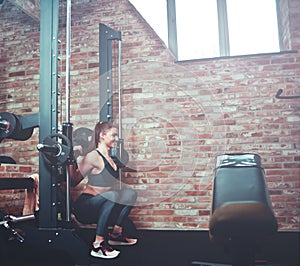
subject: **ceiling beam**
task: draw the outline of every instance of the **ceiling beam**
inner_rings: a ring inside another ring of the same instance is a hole
[[[40,1],[38,0],[6,0],[8,1],[17,7],[25,13],[31,17],[35,20],[39,22],[40,20]]]

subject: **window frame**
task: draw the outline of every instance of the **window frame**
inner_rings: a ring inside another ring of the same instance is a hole
[[[219,57],[232,57],[236,55],[230,55],[230,48],[229,33],[227,11],[227,0],[217,0],[218,23],[219,45],[219,50],[220,52]],[[168,46],[171,51],[178,60],[178,45],[177,34],[176,9],[176,0],[166,0],[167,2],[168,36]],[[277,23],[278,34],[279,48],[279,52],[283,51],[282,50],[282,46],[281,31],[279,17],[279,8],[278,10],[279,5],[278,0],[275,1],[276,7],[276,12],[278,24]],[[208,59],[206,58],[192,58],[194,59],[179,60],[180,61],[192,60],[201,59]],[[274,53],[273,51],[269,53]]]

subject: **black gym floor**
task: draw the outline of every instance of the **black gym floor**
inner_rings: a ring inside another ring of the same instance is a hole
[[[92,266],[104,266],[109,265],[124,266],[209,266],[230,265],[230,256],[224,251],[222,247],[210,243],[207,231],[159,231],[144,230],[138,231],[139,239],[138,245],[120,247],[121,253],[118,258],[110,260],[101,259],[89,257],[85,265]],[[256,261],[256,265],[281,266],[299,266],[299,240],[300,232],[279,232],[272,240],[261,247],[257,254]],[[76,263],[71,262],[67,256],[60,251],[48,250],[43,250],[38,247],[28,247],[24,249],[19,245],[12,244],[2,258],[1,266],[11,265],[29,266],[76,265]],[[79,234],[82,239],[88,243],[92,241],[94,232],[90,229],[80,229]],[[3,261],[7,262],[3,265]]]

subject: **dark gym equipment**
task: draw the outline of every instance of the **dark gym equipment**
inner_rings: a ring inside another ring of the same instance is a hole
[[[16,164],[16,161],[12,158],[11,157],[2,155],[1,157],[0,155],[0,165],[3,164]]]
[[[70,69],[69,58],[69,51],[71,0],[67,0],[67,12],[66,35],[67,39],[66,64],[66,120],[63,124],[61,134],[58,125],[58,57],[58,20],[59,0],[40,0],[40,91],[39,100],[40,104],[39,113],[28,117],[22,117],[4,112],[0,119],[0,142],[5,138],[12,138],[18,140],[25,140],[31,136],[34,127],[39,127],[39,143],[36,147],[39,151],[39,211],[30,217],[34,220],[34,224],[28,224],[28,219],[13,219],[3,221],[3,226],[8,224],[12,229],[18,220],[18,229],[25,233],[14,239],[20,244],[23,251],[28,250],[35,253],[41,252],[49,254],[54,250],[58,250],[68,257],[68,263],[83,265],[89,263],[89,247],[83,239],[79,237],[78,230],[71,219],[70,181],[69,164],[73,163],[72,143],[73,127],[69,120],[69,111],[70,107],[69,98],[69,75]],[[103,77],[108,81],[100,91],[100,101],[105,101],[105,106],[110,108],[102,108],[104,103],[100,102],[101,121],[112,121],[112,105],[110,101],[112,96],[111,56],[112,40],[118,40],[120,49],[120,32],[115,32],[102,24],[100,38],[104,40],[107,46],[100,54],[106,59],[101,60],[100,69],[103,70],[102,66],[106,65],[105,75],[99,80],[103,83]],[[122,139],[115,152],[116,157],[124,164],[128,161],[128,154],[122,148]],[[92,131],[85,129],[74,134],[74,140],[85,143]],[[5,249],[8,244],[0,235],[1,246],[0,254],[6,254]],[[25,184],[28,180],[22,180],[20,186],[29,187],[33,184]],[[135,228],[132,222],[128,219],[126,227]],[[2,187],[15,188],[15,182]],[[65,194],[61,188],[61,182],[65,182]],[[120,98],[120,71],[119,73],[119,100]],[[61,261],[61,257],[56,258]]]
[[[218,156],[213,187],[213,193],[211,215],[209,225],[209,235],[212,242],[224,246],[231,256],[233,265],[254,265],[255,257],[258,247],[265,241],[271,238],[277,231],[277,222],[273,212],[267,188],[264,169],[261,166],[261,158],[256,154],[247,153],[249,154],[227,154]]]
[[[104,24],[100,23],[99,26],[99,37],[100,41],[99,48],[99,59],[102,64],[99,64],[100,82],[100,96],[99,100],[100,106],[100,112],[99,117],[100,121],[112,121],[113,115],[113,107],[112,103],[113,97],[113,79],[112,66],[113,62],[112,57],[112,45],[113,41],[118,41],[118,54],[119,58],[118,63],[118,90],[120,93],[120,67],[121,45],[121,32],[116,31],[112,29]]]
[[[129,158],[129,154],[124,148],[124,141],[122,138],[122,113],[121,106],[122,108],[121,97],[121,32],[112,29],[104,24],[100,23],[99,26],[99,37],[100,41],[99,50],[99,61],[102,63],[99,65],[100,81],[100,112],[99,117],[100,121],[112,121],[114,108],[112,104],[114,96],[118,98],[118,108],[114,109],[118,111],[119,119],[118,123],[119,129],[119,140],[116,148],[110,150],[110,154],[113,159],[118,165],[121,168],[128,164]],[[117,58],[118,56],[117,65],[117,74],[112,73],[113,64],[112,51],[113,51],[112,46],[113,41],[117,41],[118,45]],[[120,185],[120,189],[122,189],[122,169],[120,169],[119,174]],[[117,86],[117,93],[113,93],[113,86],[115,83]],[[113,84],[113,76],[117,78]]]
[[[20,234],[12,227],[11,227],[10,223],[11,219],[12,221],[11,216],[4,216],[3,220],[1,222],[0,220],[0,225],[1,225],[8,230],[10,235],[11,235],[12,238],[21,243],[23,243],[25,239],[24,238],[21,234]]]
[[[34,180],[31,178],[1,178],[0,186],[0,190],[20,189],[27,189],[32,190],[34,187]]]
[[[37,122],[37,115],[30,116],[26,117],[19,116],[8,112],[1,112],[0,115],[0,143],[4,138],[17,140],[24,141],[28,139],[32,136],[34,127],[36,127],[38,123]]]
[[[295,99],[300,98],[300,95],[296,95],[284,96],[280,95],[283,93],[283,89],[278,89],[278,90],[275,96],[277,99]]]
[[[22,250],[31,249],[32,253],[36,249],[42,249],[51,254],[51,250],[62,250],[74,264],[85,264],[88,259],[89,248],[83,240],[78,237],[76,230],[72,227],[70,219],[69,198],[69,188],[67,188],[66,197],[67,206],[61,206],[59,197],[61,190],[59,186],[60,178],[53,169],[58,165],[68,163],[71,148],[70,141],[70,136],[58,135],[58,91],[57,86],[59,77],[58,72],[58,20],[59,0],[54,0],[50,1],[46,0],[40,0],[40,88],[39,103],[40,101],[39,113],[32,116],[29,120],[27,119],[6,113],[2,114],[0,121],[2,135],[1,140],[4,138],[11,138],[19,140],[24,140],[31,136],[32,128],[27,130],[28,126],[39,127],[39,147],[42,152],[39,153],[39,211],[36,215],[36,220],[34,225],[28,225],[27,222],[18,223],[23,227],[24,233],[24,240],[21,244]],[[69,184],[68,167],[65,167],[65,179]],[[69,15],[70,9],[70,0],[68,0],[67,11]],[[61,210],[66,210],[66,214],[61,215]],[[49,162],[54,165],[49,168]],[[66,121],[66,128],[70,123]],[[60,217],[65,217],[65,221]]]
[[[81,127],[74,130],[73,135],[73,146],[81,146],[82,148],[82,155],[84,155],[88,152],[89,146],[89,144],[91,140],[93,132],[92,130],[85,127]],[[75,154],[75,158],[76,157],[80,154]]]
[[[37,145],[37,149],[43,153],[45,159],[49,165],[63,165],[67,162],[70,157],[72,151],[72,147],[71,142],[68,137],[62,134],[56,133],[52,134],[44,139],[43,143]]]

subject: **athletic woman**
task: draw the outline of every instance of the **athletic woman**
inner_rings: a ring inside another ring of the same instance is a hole
[[[95,126],[93,133],[92,141],[93,149],[89,152],[77,163],[81,174],[84,178],[86,175],[88,180],[84,190],[74,204],[74,212],[78,220],[83,223],[97,223],[96,234],[92,245],[91,256],[110,259],[118,256],[120,252],[111,247],[114,245],[132,245],[136,243],[138,239],[128,238],[123,235],[123,230],[122,225],[124,221],[128,216],[132,208],[136,201],[137,194],[133,189],[129,188],[118,189],[118,181],[119,171],[118,166],[110,156],[110,150],[116,146],[118,141],[118,130],[109,122],[98,122]],[[112,217],[115,217],[112,231],[109,233],[107,228]]]

